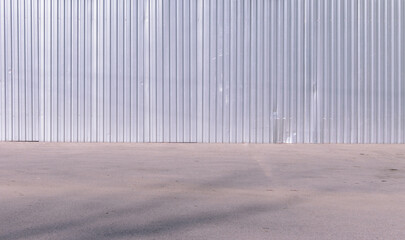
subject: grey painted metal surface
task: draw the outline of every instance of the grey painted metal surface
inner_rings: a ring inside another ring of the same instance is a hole
[[[15,141],[29,141],[170,142],[342,143],[405,143],[405,134],[405,6],[405,0],[279,0],[145,0],[141,1],[123,0],[0,0],[0,140]]]

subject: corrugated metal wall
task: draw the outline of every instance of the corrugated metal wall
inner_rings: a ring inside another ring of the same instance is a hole
[[[405,143],[405,0],[399,0],[138,0],[0,0],[0,140],[28,141],[33,140],[47,141],[152,142],[227,142],[294,143]]]

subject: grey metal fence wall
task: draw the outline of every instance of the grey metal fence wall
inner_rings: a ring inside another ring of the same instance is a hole
[[[270,143],[405,143],[405,0],[143,0],[0,0],[0,140],[14,141],[143,142],[237,142]]]

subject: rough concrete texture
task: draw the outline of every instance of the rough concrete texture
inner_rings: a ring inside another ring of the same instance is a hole
[[[27,239],[248,239],[405,239],[405,145],[259,145],[147,144],[77,144],[33,143],[0,143],[0,240]]]

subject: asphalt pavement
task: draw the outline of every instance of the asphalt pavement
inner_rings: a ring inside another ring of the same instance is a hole
[[[0,240],[33,239],[71,240],[140,239],[333,239],[339,240],[348,239],[405,239],[405,145],[294,145],[208,144],[152,144],[0,143]]]

